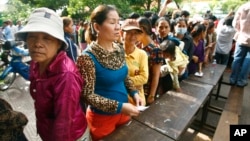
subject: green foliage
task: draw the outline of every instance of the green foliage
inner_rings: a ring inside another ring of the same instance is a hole
[[[108,4],[115,5],[119,11],[121,17],[127,17],[131,12],[135,12],[140,14],[144,12],[145,10],[150,11],[155,11],[155,12],[159,11],[159,7],[157,7],[158,5],[156,4],[162,0],[69,0],[69,4],[67,8],[67,12],[64,12],[72,16],[77,15],[81,17],[85,17],[88,15],[90,15],[91,11],[96,7],[101,4]],[[179,3],[183,0],[174,0],[178,3]]]
[[[4,12],[1,17],[15,20],[20,19],[24,19],[28,17],[28,16],[34,8],[41,7],[47,7],[51,9],[58,10],[58,9],[62,10],[62,16],[69,16],[75,19],[80,20],[87,20],[94,8],[101,4],[108,4],[115,5],[120,13],[120,17],[122,17],[126,18],[130,13],[135,12],[141,14],[145,11],[151,11],[158,12],[159,10],[160,4],[157,4],[162,1],[160,0],[9,0],[8,5],[8,11]],[[179,3],[183,0],[175,0],[176,3],[181,4]]]
[[[7,18],[14,19],[12,20],[22,19],[26,18],[32,10],[32,8],[41,7],[47,7],[55,10],[58,9],[62,9],[62,16],[69,16],[75,19],[83,20],[87,19],[90,15],[91,11],[96,7],[101,4],[108,4],[115,5],[119,11],[121,17],[125,18],[132,12],[136,12],[140,14],[147,10],[148,11],[158,12],[160,8],[160,4],[161,0],[9,0],[8,5],[8,12],[4,12],[1,17],[6,19]],[[226,1],[218,0],[212,0],[208,3],[212,10],[215,9],[221,9],[225,13],[231,10],[235,11],[239,6],[248,1],[249,0],[224,0]],[[183,0],[174,0],[177,5],[182,5]],[[189,0],[190,4],[193,0]],[[192,13],[195,11],[189,11]],[[195,7],[192,9],[196,9]]]
[[[73,18],[79,19],[83,19],[88,18],[88,17],[93,9],[99,5],[102,4],[108,4],[115,5],[119,11],[121,17],[125,17],[126,18],[130,13],[135,12],[141,14],[145,11],[151,11],[158,12],[160,7],[160,4],[158,5],[159,2],[161,2],[161,0],[69,0],[69,4],[66,10],[64,10],[63,14],[68,14]],[[176,3],[179,4],[184,0],[175,0]]]
[[[22,21],[26,20],[26,19],[32,11],[32,8],[27,4],[23,4],[21,1],[17,0],[9,0],[7,4],[7,10],[2,12],[1,15],[1,19],[3,20],[10,19],[14,22],[16,22],[18,20],[22,20]]]
[[[238,7],[242,5],[244,3],[248,1],[249,0],[229,0],[225,1],[222,5],[222,7],[221,7],[223,11],[232,11],[230,10],[236,11]]]
[[[69,1],[70,0],[18,0],[20,1],[24,3],[24,4],[28,4],[32,6],[33,7],[48,7],[48,8],[56,10],[64,7],[68,5]]]
[[[174,0],[177,5],[180,5],[181,4],[183,0]]]
[[[67,8],[67,11],[72,18],[74,14],[75,15],[79,15],[74,18],[81,19],[85,19],[82,17],[88,17],[95,7],[99,6],[97,5],[106,4],[115,5],[119,12],[121,17],[123,17],[127,15],[128,13],[132,12],[131,6],[128,0],[70,0],[69,5]]]
[[[145,4],[145,0],[128,0],[129,4],[131,5],[135,5],[140,6]]]

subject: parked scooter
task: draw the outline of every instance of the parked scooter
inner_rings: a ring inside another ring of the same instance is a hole
[[[3,90],[1,91],[8,89],[13,83],[16,77],[16,75],[17,73],[21,75],[24,79],[29,80],[29,65],[26,63],[25,63],[22,61],[24,56],[29,56],[29,53],[27,49],[24,49],[20,44],[19,46],[20,43],[16,41],[1,41],[1,54],[0,73],[0,90]],[[10,58],[10,62],[9,60]]]

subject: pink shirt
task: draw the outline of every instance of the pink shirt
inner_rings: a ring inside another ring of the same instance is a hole
[[[236,13],[233,21],[233,25],[236,30],[236,34],[235,34],[234,38],[239,44],[244,45],[250,47],[250,2],[248,2],[239,7],[239,8]]]
[[[37,130],[42,140],[47,141],[74,141],[81,137],[85,131],[87,127],[87,123],[85,115],[81,107],[80,102],[80,93],[84,84],[79,72],[78,71],[74,62],[67,56],[65,51],[61,51],[49,66],[44,74],[39,75],[39,65],[34,62],[31,63],[30,70],[30,91],[31,95],[35,102],[35,107],[37,122]]]

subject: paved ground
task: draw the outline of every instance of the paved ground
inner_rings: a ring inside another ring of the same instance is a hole
[[[39,137],[36,132],[35,119],[33,101],[30,96],[29,93],[29,82],[20,77],[17,77],[17,78],[12,86],[7,90],[3,92],[0,91],[0,97],[6,99],[12,106],[15,110],[23,112],[28,118],[29,122],[24,131],[29,141],[42,141]],[[239,124],[250,124],[250,116],[249,112],[250,108],[250,85],[248,85],[248,86],[244,88],[244,95],[242,109],[241,118],[240,116]],[[201,137],[203,141],[206,140],[211,140],[212,136],[211,132],[206,134],[207,135],[202,134],[191,129],[188,129],[188,130],[185,134],[181,140],[182,141],[195,141],[200,140]],[[208,113],[208,119],[207,123],[210,125],[216,126],[219,120],[220,116],[212,113]],[[227,96],[229,92],[230,88],[230,86],[226,85],[222,85],[221,91],[220,94],[224,96]],[[225,101],[224,99],[214,100],[213,98],[212,103],[220,107],[224,107]],[[231,72],[226,71],[224,74],[224,81],[228,83],[229,73]]]
[[[36,121],[34,109],[33,99],[30,97],[29,92],[29,82],[23,79],[22,77],[18,76],[15,81],[13,85],[7,90],[3,92],[1,90],[0,93],[0,97],[7,100],[12,106],[14,109],[15,110],[23,112],[27,117],[29,121],[27,125],[24,130],[25,133],[29,141],[41,141],[40,137],[37,135],[36,130]]]

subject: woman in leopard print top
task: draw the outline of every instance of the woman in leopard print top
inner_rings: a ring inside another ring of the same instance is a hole
[[[128,102],[128,94],[130,94],[134,99],[138,106],[141,100],[136,89],[128,76],[128,68],[125,62],[125,55],[123,47],[113,42],[119,39],[119,33],[120,29],[118,13],[114,7],[106,5],[99,5],[92,13],[89,27],[86,32],[86,38],[89,46],[83,54],[77,59],[77,65],[84,80],[86,80],[86,84],[83,89],[82,94],[83,99],[89,104],[86,113],[87,120],[90,127],[93,141],[99,140],[114,131],[117,126],[127,123],[130,119],[130,116],[137,116],[139,112],[136,107]]]

